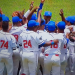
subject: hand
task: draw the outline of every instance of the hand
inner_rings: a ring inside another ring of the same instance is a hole
[[[60,14],[59,12],[60,16],[63,16],[64,12],[63,14],[63,9],[60,9]]]
[[[15,11],[14,13],[13,11],[12,17],[17,16],[18,16],[19,11]]]
[[[32,1],[30,5],[30,10],[32,10],[34,6],[33,5],[34,1]]]
[[[34,8],[33,11],[36,12],[38,12],[36,11],[40,8],[38,6]]]
[[[44,3],[45,1],[46,0],[41,0],[41,3]]]
[[[39,10],[39,14],[41,14],[42,10]]]
[[[25,12],[25,9],[21,12],[22,16],[23,16]]]
[[[71,27],[67,28],[70,30],[71,33],[73,31],[73,27]]]
[[[0,14],[3,14],[1,7],[0,9]]]

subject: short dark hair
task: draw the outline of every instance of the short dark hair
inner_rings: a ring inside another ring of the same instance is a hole
[[[2,21],[2,17],[0,17],[0,23]]]
[[[9,24],[9,22],[3,22],[2,25],[2,29],[4,30],[8,30]]]

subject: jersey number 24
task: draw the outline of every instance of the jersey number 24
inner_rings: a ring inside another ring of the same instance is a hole
[[[28,48],[28,47],[32,48],[31,41],[29,40],[30,41],[24,40],[23,39],[24,44],[24,48]]]

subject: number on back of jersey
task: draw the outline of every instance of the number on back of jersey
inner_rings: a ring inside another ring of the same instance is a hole
[[[23,39],[23,44],[24,48],[28,48],[28,47],[32,48],[31,41],[29,40],[30,41],[24,40]]]
[[[0,40],[0,48],[4,48],[8,49],[8,40],[6,43],[5,40]]]

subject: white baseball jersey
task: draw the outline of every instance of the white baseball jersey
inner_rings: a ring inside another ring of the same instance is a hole
[[[61,53],[67,53],[67,45],[69,44],[62,42],[61,51]],[[64,38],[64,42],[65,40],[67,43],[66,37],[64,33],[59,33],[59,37],[61,34]]]
[[[21,33],[26,30],[24,27],[20,26],[21,27],[12,27],[12,28],[9,32],[14,36],[16,40],[17,46],[19,46],[18,43],[18,38]]]
[[[26,30],[27,28],[27,23],[21,26],[24,27]]]
[[[0,57],[11,57],[13,52],[13,49],[16,49],[16,41],[14,37],[15,36],[13,36],[9,33],[1,31],[0,34]]]
[[[43,41],[41,36],[37,35],[39,34],[33,31],[25,31],[21,33],[19,39],[19,44],[22,44],[23,49],[23,53],[25,51],[38,51],[38,45],[42,44],[44,41]]]
[[[45,48],[45,54],[62,54],[60,52],[61,48],[60,50],[62,42],[65,43],[66,43],[66,41],[63,36],[62,34],[56,33],[50,33],[48,37],[47,35],[47,41],[51,41],[55,39],[58,39],[59,41],[59,43],[46,47]],[[46,35],[45,34],[45,36],[46,36]]]
[[[39,35],[40,36],[41,36],[44,41],[45,41],[48,39],[44,37],[46,37],[45,34],[48,35],[50,34],[46,31],[46,32],[42,30],[37,30],[37,32]]]
[[[68,33],[70,33],[69,27],[73,27],[73,31],[75,31],[75,26],[73,25],[69,25],[71,26],[66,26],[64,31],[65,35]]]

